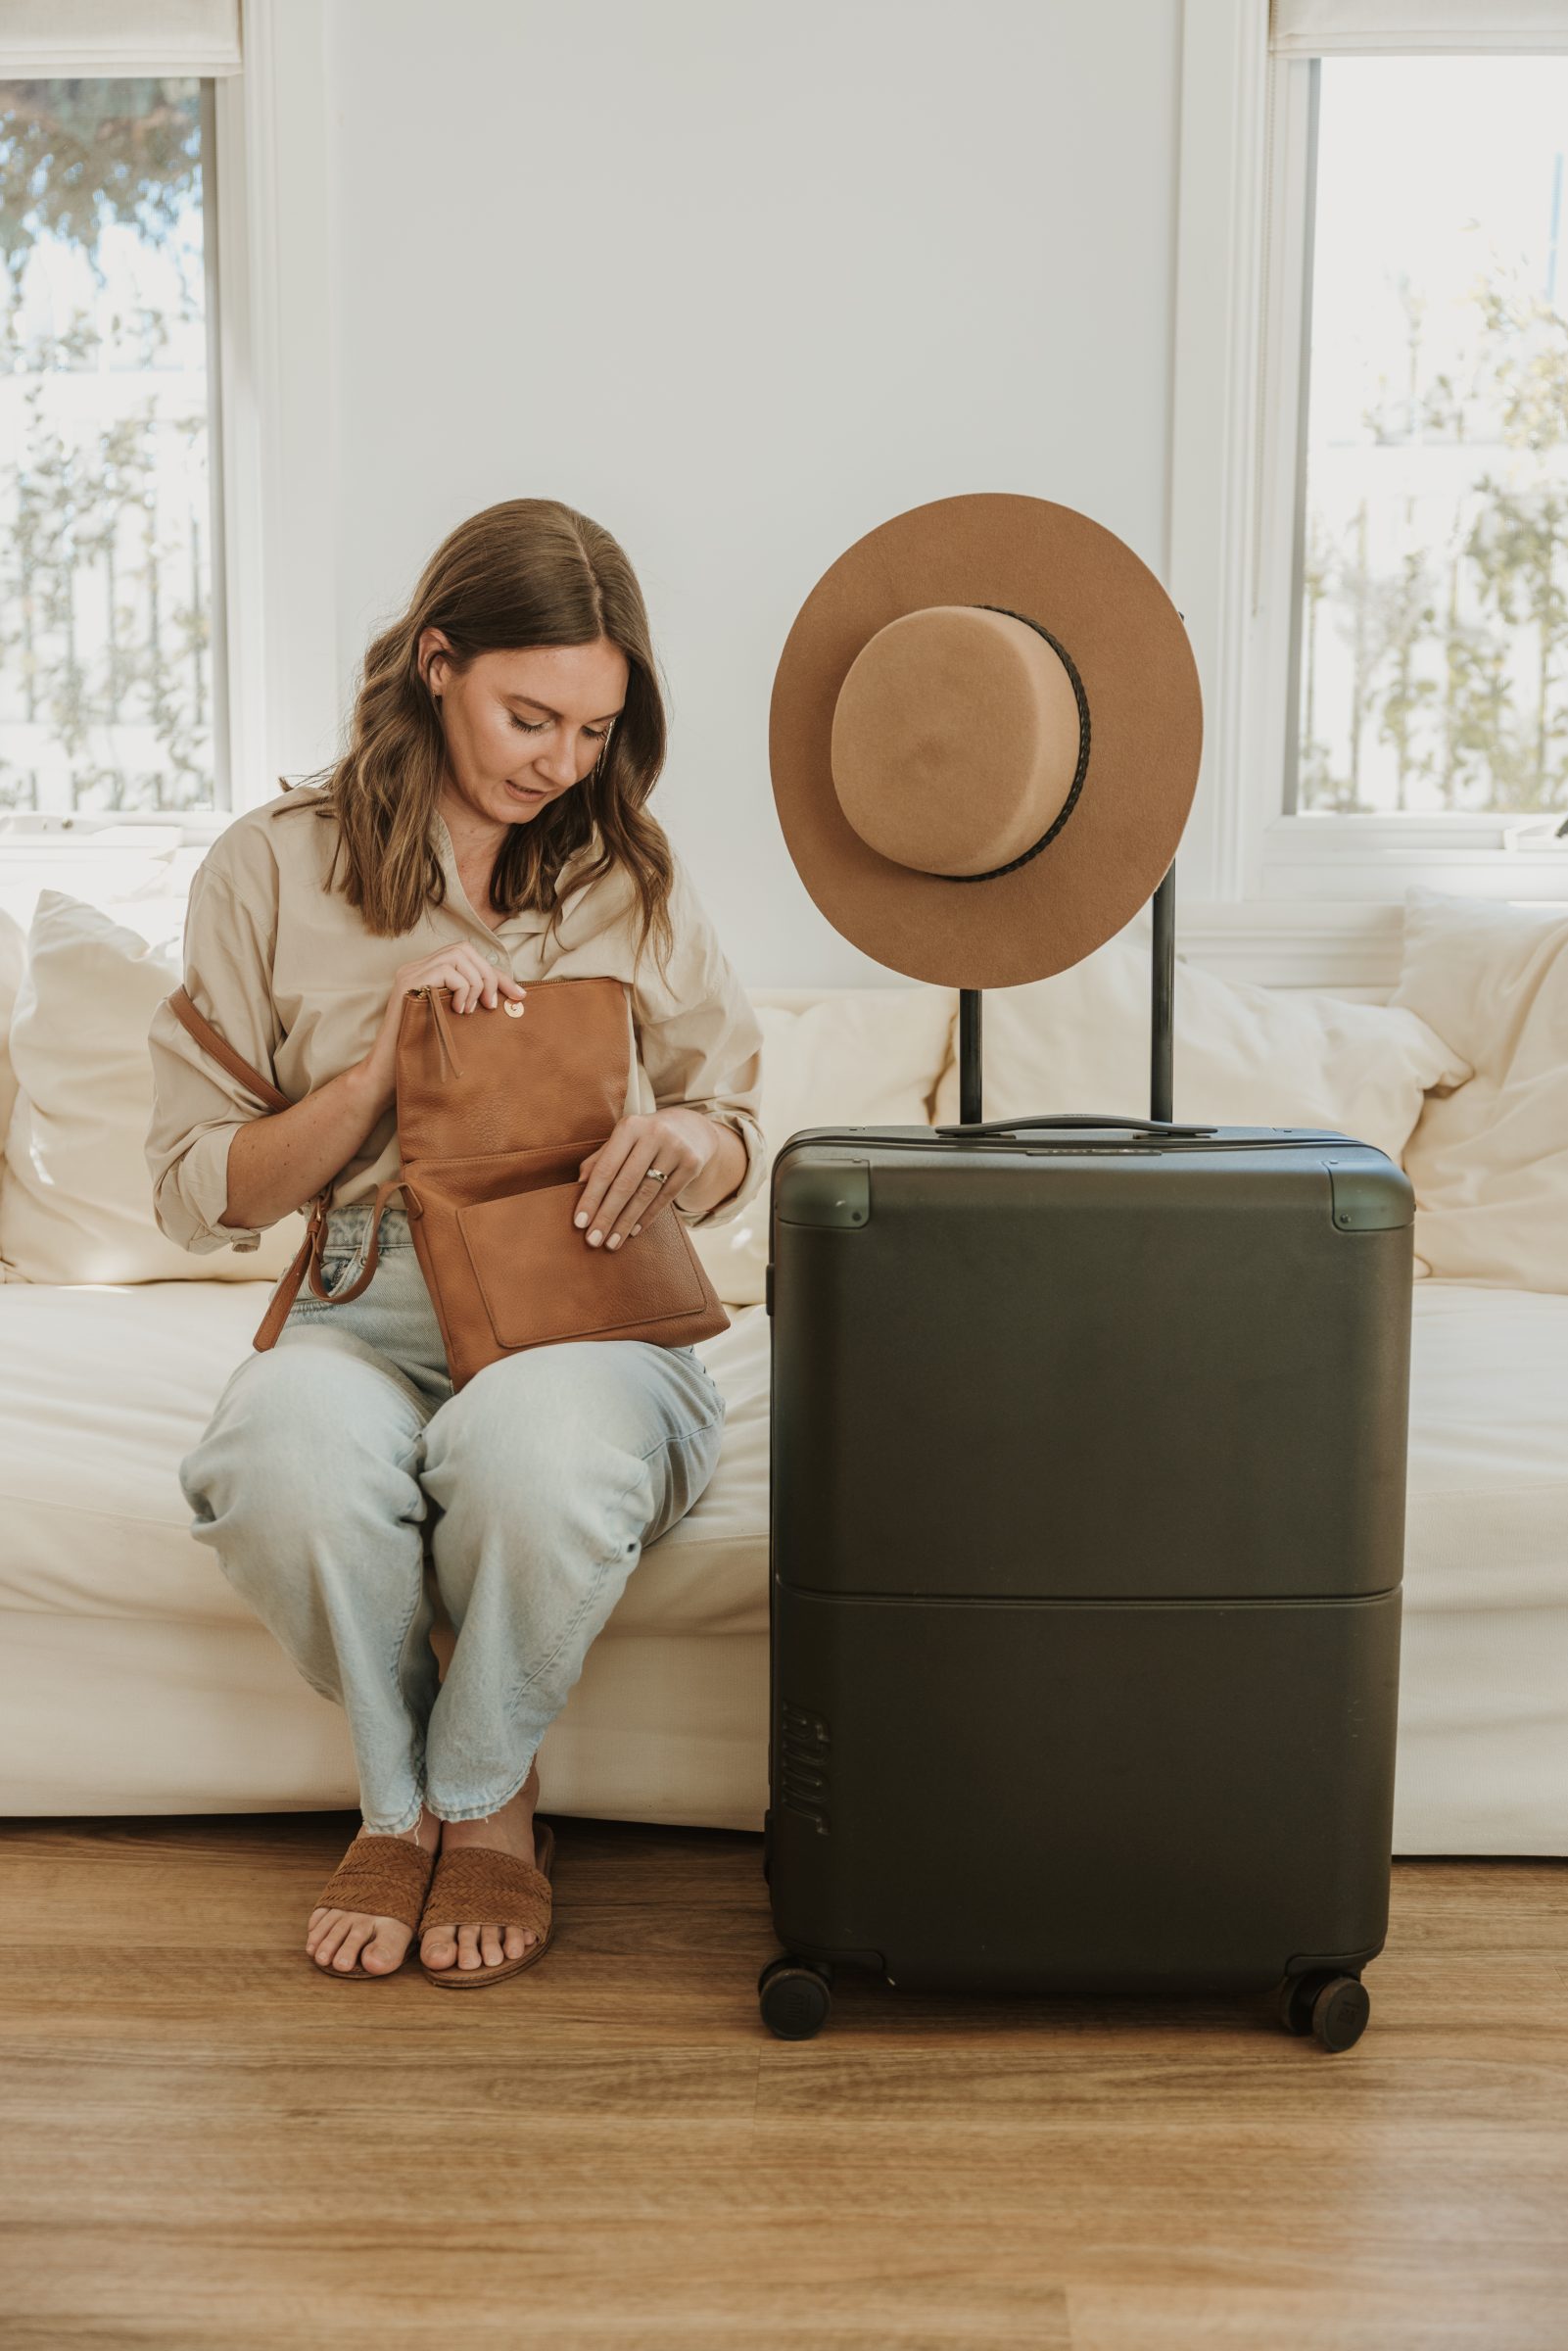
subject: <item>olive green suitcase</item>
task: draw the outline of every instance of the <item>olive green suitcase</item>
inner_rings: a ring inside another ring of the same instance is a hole
[[[770,1192],[771,1721],[765,1866],[781,1954],[760,1976],[761,2015],[778,2036],[805,2039],[826,2022],[836,1969],[866,1969],[895,1988],[1025,1993],[1276,1992],[1286,2028],[1347,2048],[1368,2015],[1360,1975],[1386,1938],[1391,1848],[1405,1490],[1413,1196],[1405,1175],[1378,1149],[1337,1132],[1054,1118],[983,1125],[969,1107],[958,1127],[803,1129],[778,1150]],[[1155,1069],[1169,1087],[1169,925],[1157,934]]]

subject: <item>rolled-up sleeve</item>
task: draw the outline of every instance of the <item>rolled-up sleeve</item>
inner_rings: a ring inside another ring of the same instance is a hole
[[[195,1255],[229,1247],[242,1252],[258,1249],[261,1230],[220,1224],[228,1200],[228,1156],[234,1133],[272,1107],[228,1074],[185,1028],[166,1000],[157,1006],[147,1034],[153,1074],[153,1108],[145,1144],[156,1223],[166,1238]],[[190,881],[183,943],[183,984],[197,1009],[255,1070],[271,1077],[273,1052],[280,1039],[271,987],[271,942],[276,910],[266,905],[264,876],[231,878],[214,864],[212,852]]]
[[[746,1170],[736,1189],[703,1213],[671,1202],[672,1211],[689,1226],[706,1228],[732,1222],[760,1188],[767,1164],[761,1120],[763,1033],[757,1016],[725,954],[683,862],[677,854],[669,911],[676,937],[666,972],[653,963],[651,945],[640,959],[631,996],[639,1050],[657,1108],[686,1107],[714,1119],[738,1134],[746,1153]]]

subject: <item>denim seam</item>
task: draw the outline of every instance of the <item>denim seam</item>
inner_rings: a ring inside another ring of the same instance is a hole
[[[492,1816],[512,1800],[527,1780],[537,1754],[537,1746],[524,1772],[518,1775],[513,1784],[497,1801],[457,1817],[470,1818]],[[650,1459],[652,1454],[673,1444],[688,1444],[723,1424],[721,1417],[675,1437],[661,1440],[639,1457],[641,1462]],[[508,1704],[513,1704],[558,1655],[566,1638],[565,1633],[547,1663],[537,1668],[513,1689]],[[598,1564],[592,1587],[579,1607],[568,1630],[574,1630],[590,1601],[597,1595],[604,1573],[612,1561],[606,1559]],[[617,1500],[623,1500],[632,1491],[633,1479]]]
[[[621,1553],[617,1552],[596,1564],[592,1581],[580,1600],[578,1607],[558,1638],[556,1649],[514,1685],[509,1703],[513,1703],[554,1664],[592,1604],[597,1597],[607,1570]],[[660,1440],[638,1457],[643,1463],[675,1444],[689,1444],[723,1423],[716,1419],[676,1436]],[[637,1481],[635,1476],[616,1499],[616,1508],[627,1499]]]
[[[389,1677],[400,1705],[404,1703],[399,1672],[399,1667],[411,1626],[424,1595],[423,1539],[418,1573],[414,1579],[413,1596],[400,1633],[392,1649],[388,1666]],[[417,1787],[422,1808],[426,1783],[423,1770],[425,1746],[423,1726],[416,1725],[416,1748],[420,1768],[417,1774]],[[423,1439],[422,1429],[395,1463],[398,1469],[406,1470],[419,1452]],[[422,1493],[416,1473],[413,1482]]]

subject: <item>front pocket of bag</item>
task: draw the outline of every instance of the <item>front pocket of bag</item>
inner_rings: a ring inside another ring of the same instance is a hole
[[[583,1185],[577,1179],[477,1203],[457,1210],[456,1221],[499,1345],[520,1347],[565,1338],[614,1334],[618,1330],[684,1319],[706,1305],[700,1268],[672,1211],[645,1222],[641,1234],[624,1240],[614,1252],[590,1246],[572,1221]]]

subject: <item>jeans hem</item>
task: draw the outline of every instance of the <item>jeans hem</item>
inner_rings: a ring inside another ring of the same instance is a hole
[[[421,1791],[415,1801],[414,1808],[391,1826],[385,1826],[371,1820],[361,1799],[361,1810],[366,1830],[373,1834],[404,1835],[417,1824],[428,1806],[425,1792]]]
[[[431,1810],[444,1821],[464,1822],[485,1817],[499,1811],[517,1796],[531,1773],[539,1751],[537,1744],[526,1764],[509,1789],[499,1798],[468,1805],[446,1807],[437,1798],[427,1797]]]

